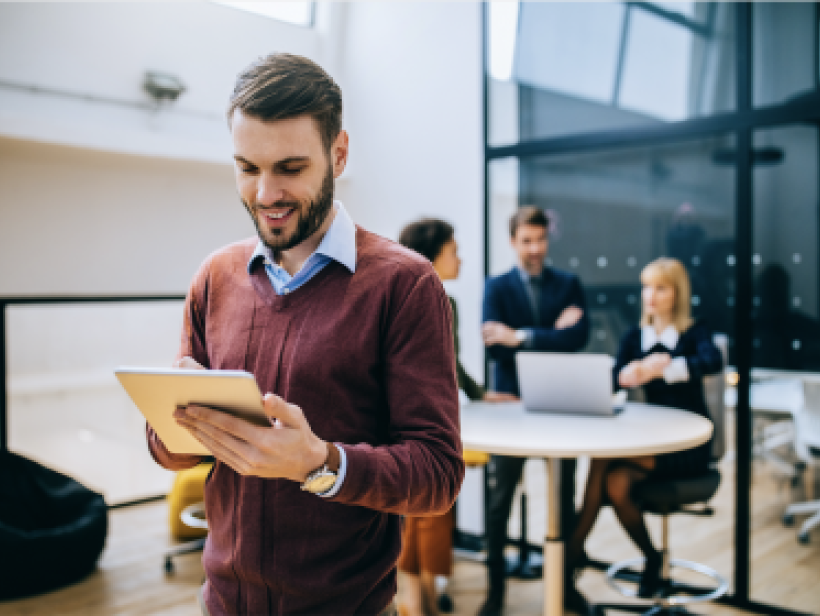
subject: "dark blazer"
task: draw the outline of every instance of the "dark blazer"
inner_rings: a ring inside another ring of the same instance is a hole
[[[486,280],[483,304],[483,322],[493,321],[503,323],[514,329],[529,329],[533,331],[532,347],[515,349],[499,345],[493,345],[487,349],[490,359],[495,361],[493,386],[496,391],[520,395],[515,362],[515,354],[520,351],[572,352],[581,350],[586,344],[589,336],[589,322],[584,295],[579,279],[574,275],[546,267],[543,274],[542,293],[540,300],[540,327],[535,327],[535,321],[528,295],[518,269],[514,268],[508,273]],[[585,314],[574,327],[558,330],[552,327],[564,309],[573,305],[578,306]]]
[[[680,335],[675,348],[670,350],[658,342],[650,350],[643,352],[641,344],[641,329],[633,326],[622,338],[613,372],[613,386],[615,391],[622,389],[618,382],[618,376],[621,370],[632,361],[641,359],[655,352],[669,353],[672,358],[685,357],[690,379],[684,382],[668,383],[662,379],[655,379],[645,384],[643,388],[648,403],[687,410],[709,418],[703,388],[703,377],[720,372],[724,365],[720,350],[714,344],[711,331],[703,322],[697,322]]]

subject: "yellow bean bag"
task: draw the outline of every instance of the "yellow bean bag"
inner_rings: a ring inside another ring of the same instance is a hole
[[[204,463],[192,468],[178,472],[168,497],[169,511],[169,527],[172,536],[178,539],[190,539],[202,537],[207,534],[207,529],[193,528],[182,522],[180,515],[184,508],[192,504],[204,501],[204,489],[206,479],[213,465],[212,463]]]

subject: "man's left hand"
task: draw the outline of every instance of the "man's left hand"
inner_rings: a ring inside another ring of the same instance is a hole
[[[482,326],[482,334],[485,346],[501,345],[513,348],[519,347],[521,343],[516,334],[515,330],[502,323],[489,321]]]
[[[309,473],[322,466],[328,456],[327,444],[313,433],[300,408],[269,392],[263,399],[264,408],[272,423],[271,427],[260,427],[215,409],[194,405],[177,409],[174,414],[178,423],[189,430],[215,457],[235,470],[238,474],[270,478],[284,478],[302,483]]]

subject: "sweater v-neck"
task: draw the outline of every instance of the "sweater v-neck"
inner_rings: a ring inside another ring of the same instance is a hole
[[[313,295],[327,276],[335,272],[337,268],[346,269],[335,261],[331,261],[319,272],[298,288],[286,294],[277,294],[263,267],[256,265],[250,275],[252,285],[258,296],[270,307],[275,310],[283,310],[303,302]]]

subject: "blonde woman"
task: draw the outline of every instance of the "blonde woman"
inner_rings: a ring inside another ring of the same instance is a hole
[[[641,273],[642,293],[642,315],[640,325],[629,330],[621,341],[613,373],[615,390],[643,387],[647,403],[683,409],[708,418],[708,413],[703,390],[703,377],[722,370],[722,355],[712,341],[712,334],[703,323],[693,321],[690,315],[691,296],[689,278],[683,265],[675,259],[661,258],[647,265]],[[581,568],[586,560],[583,545],[605,500],[612,505],[622,526],[647,559],[639,588],[639,597],[651,597],[657,592],[660,580],[661,555],[652,544],[640,510],[631,497],[632,485],[646,479],[678,478],[703,473],[710,462],[711,442],[692,449],[668,454],[619,460],[598,459],[592,461],[584,498],[577,525],[568,545],[568,560],[573,569]]]

